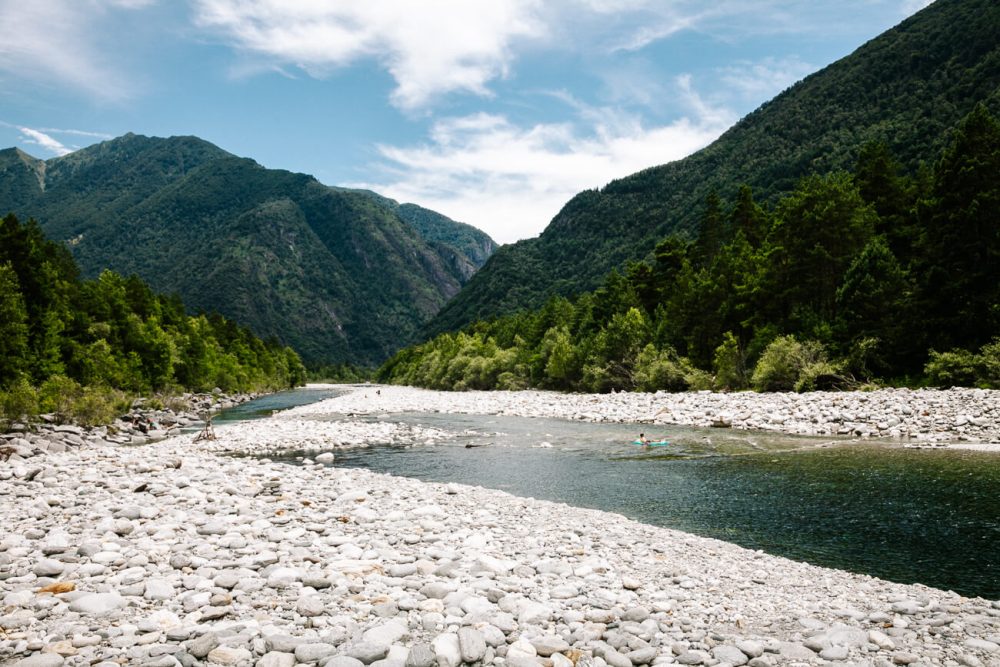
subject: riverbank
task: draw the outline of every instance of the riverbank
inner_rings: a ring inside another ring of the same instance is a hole
[[[345,396],[289,411],[286,416],[329,413],[366,414],[409,411],[490,414],[561,418],[598,422],[624,422],[776,431],[803,435],[890,438],[921,443],[974,443],[983,450],[995,450],[1000,442],[1000,391],[958,388],[943,390],[884,389],[870,392],[738,393],[661,393],[572,394],[536,391],[497,391],[439,392],[408,387],[364,385]]]
[[[0,464],[0,596],[0,662],[25,665],[313,665],[399,667],[453,667],[461,662],[532,667],[631,667],[669,663],[714,665],[857,664],[996,665],[1000,655],[1000,604],[915,585],[904,585],[786,560],[718,541],[636,523],[618,515],[518,497],[483,488],[436,484],[320,465],[289,466],[259,459],[219,456],[187,434],[142,447],[105,446],[50,453],[39,466]],[[262,452],[279,448],[300,421],[285,412],[279,417],[221,427],[218,448],[252,429]],[[374,423],[367,437],[355,422],[338,433],[343,443],[385,436]],[[327,434],[337,432],[337,422],[327,422]],[[380,387],[379,400],[394,396]]]
[[[461,662],[516,667],[638,667],[656,664],[752,665],[817,664],[1000,665],[1000,603],[795,562],[718,541],[634,522],[618,515],[525,498],[476,487],[436,484],[305,462],[301,467],[227,455],[223,452],[266,453],[293,446],[317,451],[391,441],[415,443],[445,434],[386,422],[310,421],[306,415],[427,409],[548,411],[571,399],[598,411],[629,397],[442,394],[402,388],[361,386],[349,395],[279,413],[275,417],[219,427],[219,440],[197,443],[187,434],[137,448],[108,443],[51,453],[42,459],[0,463],[0,594],[0,662],[25,665],[332,665],[336,667],[454,667]]]
[[[61,423],[55,415],[42,415],[37,423],[17,424],[7,433],[0,433],[0,461],[7,460],[14,464],[49,453],[57,453],[81,448],[148,444],[179,434],[182,429],[203,427],[206,418],[221,411],[258,398],[260,394],[185,393],[172,399],[165,405],[156,405],[148,399],[136,399],[128,412],[122,415],[109,425],[87,427],[72,423]]]

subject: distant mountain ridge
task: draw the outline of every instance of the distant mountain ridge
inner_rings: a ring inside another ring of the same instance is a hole
[[[43,162],[17,149],[0,150],[0,209],[36,219],[51,239],[67,242],[85,275],[94,276],[107,267],[124,274],[136,273],[157,290],[179,293],[190,308],[218,311],[263,336],[274,336],[297,350],[307,362],[374,364],[411,340],[416,331],[456,292],[492,253],[497,245],[483,232],[414,205],[398,203],[370,192],[325,186],[308,175],[264,168],[251,160],[235,156],[197,137],[153,138],[130,134]]]
[[[831,65],[804,79],[737,123],[710,146],[682,160],[648,169],[610,183],[604,189],[583,191],[568,202],[539,237],[502,247],[425,329],[425,335],[457,329],[473,321],[540,306],[549,296],[574,294],[596,288],[612,269],[649,256],[657,242],[672,233],[695,233],[707,194],[713,191],[732,202],[740,184],[751,184],[758,201],[770,202],[791,190],[803,175],[851,168],[861,145],[873,140],[884,141],[909,170],[941,153],[950,129],[980,101],[996,114],[1000,109],[1000,5],[993,0],[940,0]]]

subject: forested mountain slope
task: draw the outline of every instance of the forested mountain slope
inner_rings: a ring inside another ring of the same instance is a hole
[[[456,329],[475,320],[539,306],[550,296],[574,294],[597,287],[612,268],[650,256],[657,242],[674,232],[694,234],[708,194],[716,191],[724,200],[733,200],[741,183],[751,185],[756,199],[769,204],[790,192],[804,175],[852,168],[862,144],[882,140],[907,170],[915,171],[921,161],[934,159],[946,144],[949,130],[981,101],[994,113],[1000,110],[1000,5],[993,0],[940,0],[856,50],[853,54],[804,79],[736,124],[713,144],[683,160],[652,168],[613,182],[602,189],[585,191],[570,200],[539,237],[501,248],[426,328],[427,334]]]
[[[298,350],[307,362],[372,364],[403,345],[479,267],[496,246],[484,233],[435,213],[356,190],[326,187],[308,175],[264,168],[249,159],[238,158],[197,137],[150,138],[131,134],[43,162],[15,149],[0,151],[0,209],[36,219],[50,238],[68,243],[85,276],[96,276],[106,267],[122,274],[137,274],[158,291],[179,293],[189,308],[220,312],[264,336],[273,336]]]

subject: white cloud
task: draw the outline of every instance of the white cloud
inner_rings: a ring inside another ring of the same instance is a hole
[[[60,156],[70,153],[73,149],[69,148],[51,136],[39,130],[26,127],[19,127],[17,128],[22,134],[21,140],[25,143],[37,145],[55,155]]]
[[[283,64],[297,66],[316,77],[366,58],[376,59],[398,82],[392,101],[401,108],[412,109],[425,105],[433,96],[454,91],[465,91],[487,96],[487,82],[507,74],[515,40],[542,36],[546,33],[534,10],[535,0],[497,0],[489,2],[470,2],[466,0],[437,0],[421,2],[356,2],[352,0],[259,0],[249,3],[238,0],[195,0],[196,23],[203,28],[217,31],[248,52],[270,56]]]
[[[0,24],[5,29],[0,44],[0,72],[37,84],[72,87],[105,102],[117,102],[127,97],[129,86],[118,67],[102,55],[103,46],[99,41],[104,37],[95,28],[96,21],[104,12],[123,9],[135,9],[151,4],[149,0],[91,0],[87,2],[76,0],[0,0]]]
[[[537,235],[568,200],[581,190],[598,186],[641,169],[679,159],[710,143],[735,121],[734,114],[705,105],[691,89],[689,80],[683,76],[676,83],[676,90],[693,114],[667,125],[647,128],[637,117],[612,109],[582,109],[577,122],[539,124],[522,127],[499,115],[482,113],[435,122],[428,142],[419,146],[379,146],[386,175],[380,183],[359,183],[354,186],[370,188],[397,199],[417,203],[479,227],[501,243]]]
[[[923,9],[931,4],[935,0],[903,0],[901,8],[901,11],[904,16],[909,16]]]
[[[94,138],[106,140],[113,138],[113,135],[105,133],[73,129],[47,128],[39,128],[42,132],[84,137],[87,138]]]
[[[747,99],[754,100],[764,100],[769,99],[816,70],[816,67],[794,56],[786,59],[767,58],[756,62],[742,61],[719,70],[721,82],[731,91]]]
[[[56,156],[61,156],[79,149],[79,145],[64,142],[52,135],[64,135],[72,137],[82,137],[88,140],[99,139],[105,140],[113,137],[104,133],[83,130],[54,128],[49,127],[35,128],[14,124],[0,119],[0,126],[17,130],[20,134],[18,140],[24,144],[35,145]],[[92,141],[86,141],[87,145]]]
[[[699,0],[430,0],[419,2],[402,0],[193,0],[195,23],[252,58],[263,58],[280,67],[296,67],[316,78],[368,59],[376,62],[396,80],[392,102],[407,111],[425,107],[443,94],[461,92],[490,97],[490,82],[509,75],[519,55],[533,50],[578,52],[585,57],[619,51],[635,51],[685,30],[701,30],[723,41],[755,35],[830,29],[830,22],[812,0],[718,0],[710,4]],[[258,62],[244,72],[268,69]]]

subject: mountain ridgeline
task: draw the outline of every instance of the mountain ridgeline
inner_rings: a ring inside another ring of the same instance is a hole
[[[858,383],[892,382],[1000,388],[1000,146],[1000,123],[980,104],[960,123],[934,167],[907,177],[884,143],[865,145],[853,174],[842,171],[806,177],[770,211],[759,206],[746,185],[730,203],[711,192],[702,206],[698,238],[668,237],[657,245],[652,262],[631,262],[624,275],[612,270],[601,289],[574,298],[553,297],[541,308],[477,323],[456,334],[446,333],[398,353],[379,370],[380,380],[444,389],[543,388],[579,391],[721,389],[804,390],[858,387]]]
[[[856,50],[852,54],[801,81],[739,122],[710,146],[682,160],[646,170],[608,184],[604,189],[584,191],[569,201],[539,237],[501,248],[424,330],[429,334],[458,329],[474,321],[541,306],[552,295],[572,295],[599,287],[610,270],[623,267],[627,261],[651,257],[658,241],[677,232],[694,238],[706,196],[715,191],[723,200],[735,200],[740,185],[750,185],[757,200],[767,206],[793,190],[804,175],[852,169],[862,145],[882,141],[909,174],[941,154],[952,128],[980,102],[995,114],[1000,110],[1000,5],[993,0],[938,0],[934,4]]]
[[[178,293],[191,310],[217,311],[264,337],[273,336],[296,349],[307,363],[374,364],[413,339],[415,332],[451,298],[494,251],[495,243],[481,231],[420,207],[396,202],[367,191],[328,187],[307,175],[263,168],[252,160],[236,157],[197,137],[152,138],[130,134],[57,158],[41,161],[17,149],[0,150],[0,209],[36,219],[48,237],[68,244],[84,275],[94,277],[107,268],[123,275],[137,274],[159,292]]]

